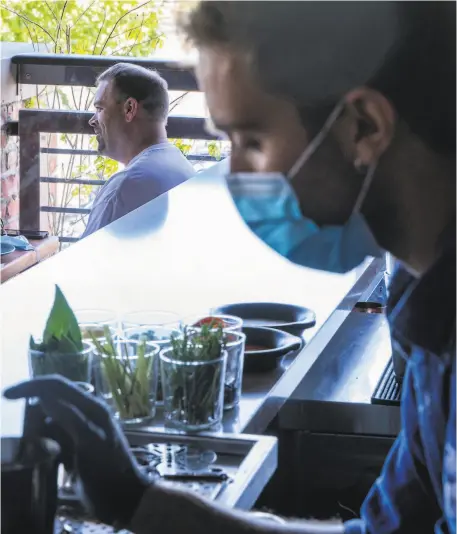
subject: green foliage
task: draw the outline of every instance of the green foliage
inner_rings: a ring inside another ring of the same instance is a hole
[[[0,3],[0,14],[2,21],[0,36],[1,41],[18,42],[26,42],[48,47],[50,52],[70,54],[111,55],[144,57],[150,55],[153,50],[163,45],[163,35],[159,33],[157,26],[161,12],[161,3],[156,1],[105,1],[101,0],[37,1],[12,0]]]
[[[209,155],[213,157],[217,160],[221,160],[221,142],[219,141],[210,141],[207,146]]]
[[[171,142],[186,156],[189,154],[193,147],[193,142],[192,140],[180,139],[169,139],[170,143]]]
[[[23,105],[25,109],[32,109],[37,107],[37,99],[36,97],[32,97],[23,101]]]
[[[96,171],[93,177],[95,179],[100,179],[104,176],[108,176],[110,177],[119,170],[119,162],[102,156],[98,156],[95,161],[95,169]]]

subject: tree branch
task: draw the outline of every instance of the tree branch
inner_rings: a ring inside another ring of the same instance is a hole
[[[51,13],[56,21],[58,22],[58,19],[54,12],[46,0],[45,0],[45,4],[48,9]]]
[[[170,114],[182,101],[189,93],[190,92],[185,92],[185,93],[181,95],[172,101],[169,106],[169,110],[168,113]]]
[[[104,16],[103,21],[101,25],[95,42],[93,50],[93,55],[95,55],[97,45],[103,28],[106,20],[106,7],[104,10]]]
[[[3,4],[2,7],[6,10],[10,12],[24,20],[36,26],[42,30],[46,35],[50,37],[51,41],[55,43],[55,38],[42,26],[36,22],[13,10],[9,8]]]
[[[28,32],[32,42],[33,49],[35,52],[35,42],[30,29],[27,23],[25,23],[25,25],[27,32]]]
[[[67,24],[65,32],[66,34],[67,52],[69,54],[71,54],[71,26]]]
[[[58,24],[56,36],[55,52],[57,53],[57,49],[60,36],[63,18],[67,5],[67,1],[65,1],[65,3],[62,9],[60,16],[60,21],[59,19]]]
[[[139,29],[136,36],[133,44],[130,48],[126,55],[129,55],[132,50],[136,45],[138,41],[138,39],[141,33],[141,27],[144,22],[144,18],[145,16],[143,12],[142,17],[142,21]],[[113,54],[114,56],[114,53]]]
[[[128,33],[136,30],[142,26],[140,25],[130,28],[124,31],[119,33],[112,36],[111,39],[114,39],[119,37]],[[144,19],[144,14],[143,16],[143,21]]]
[[[160,36],[138,43],[134,43],[134,45],[129,45],[121,47],[115,50],[111,53],[111,55],[115,55],[116,54],[120,51],[124,50],[129,47],[130,47],[129,52],[128,50],[127,54],[131,52],[134,47],[143,45],[151,43],[153,41],[157,41],[159,40],[161,36]]]
[[[133,8],[127,12],[125,13],[117,20],[112,29],[101,50],[100,55],[102,55],[107,45],[107,44],[112,37],[114,33],[114,31],[122,20],[133,12],[151,3],[150,0],[148,0],[148,1]]]
[[[76,26],[81,19],[86,13],[88,11],[91,9],[95,2],[95,0],[82,12],[82,13],[77,19],[73,25],[74,26]]]

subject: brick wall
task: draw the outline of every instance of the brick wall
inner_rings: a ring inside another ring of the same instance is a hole
[[[0,191],[1,206],[0,215],[5,224],[5,228],[15,229],[19,229],[19,212],[20,208],[19,189],[19,139],[15,136],[8,136],[2,128],[0,151],[1,156],[0,171],[0,182],[1,186]],[[18,120],[18,114],[22,103],[14,103],[1,106],[1,124],[5,124],[9,120]],[[42,175],[48,175],[52,176],[55,174],[57,165],[57,157],[54,155],[47,155],[47,161],[42,157]],[[41,195],[42,205],[48,204],[49,193],[55,197],[56,195],[56,184],[42,184],[41,189]],[[47,140],[48,135],[44,134],[41,137],[42,145],[51,148],[57,148],[57,134],[51,134]],[[41,219],[40,230],[50,230],[48,218],[47,214],[43,213]]]
[[[1,208],[0,213],[6,228],[18,228],[19,224],[19,185],[18,162],[18,137],[7,136],[2,128],[1,135],[1,162],[0,166],[1,202]],[[5,124],[7,120],[17,120],[20,105],[16,103],[1,106],[1,123]]]

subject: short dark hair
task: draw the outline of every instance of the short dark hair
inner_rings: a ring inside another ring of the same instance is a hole
[[[169,107],[168,87],[167,83],[156,71],[147,69],[138,65],[127,63],[118,63],[109,68],[98,77],[97,84],[103,81],[113,81],[114,87],[119,96],[123,101],[131,97],[142,103],[143,107],[151,116],[151,120],[166,121],[168,113]]]
[[[206,1],[200,2],[194,10],[181,19],[181,26],[190,41],[197,46],[227,45],[245,51],[259,82],[269,91],[290,99],[298,107],[304,122],[313,115],[323,121],[326,114],[351,89],[364,85],[380,91],[391,101],[400,119],[434,151],[455,155],[456,78],[455,1],[410,1],[396,2],[374,1],[367,2],[351,1]]]

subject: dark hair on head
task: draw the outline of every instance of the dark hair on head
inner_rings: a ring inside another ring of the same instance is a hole
[[[97,80],[97,84],[103,81],[113,81],[113,85],[116,92],[120,99],[125,101],[128,98],[133,98],[142,104],[143,108],[150,114],[151,120],[162,121],[166,121],[169,107],[168,86],[166,81],[155,71],[144,68],[140,66],[128,63],[117,63],[108,69],[99,76]]]
[[[318,122],[320,128],[333,107],[349,90],[365,85],[382,92],[392,103],[399,118],[434,151],[455,155],[456,135],[456,60],[455,1],[325,1],[201,1],[194,10],[181,19],[181,26],[190,41],[198,47],[213,46],[228,46],[244,51],[259,82],[269,91],[290,99],[298,108],[306,127],[313,129]]]

